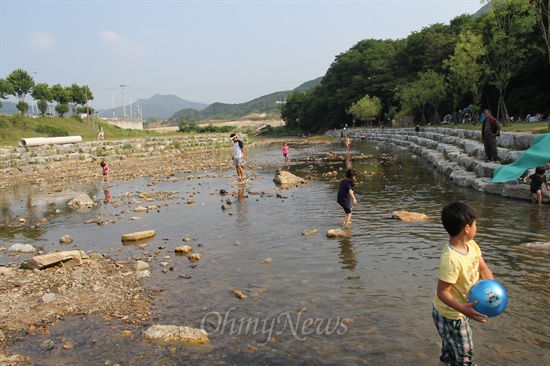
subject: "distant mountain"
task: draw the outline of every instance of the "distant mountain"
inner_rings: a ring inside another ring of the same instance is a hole
[[[19,112],[16,107],[16,103],[6,101],[2,99],[0,99],[1,104],[2,102],[2,106],[0,109],[0,114],[12,114],[19,113]]]
[[[321,81],[322,77],[320,77],[304,83],[290,91],[281,91],[257,98],[248,102],[237,104],[214,103],[200,111],[193,109],[184,109],[179,111],[170,117],[167,121],[167,125],[177,125],[183,120],[191,122],[196,122],[209,119],[237,119],[255,113],[279,113],[279,107],[285,100],[288,95],[295,91],[306,91],[318,85]]]
[[[156,94],[148,99],[141,99],[132,102],[132,105],[126,105],[126,117],[128,118],[132,117],[136,119],[138,115],[138,106],[142,113],[141,118],[145,120],[149,118],[166,119],[173,115],[175,113],[180,110],[189,108],[201,111],[208,106],[207,104],[192,102],[182,99],[174,95],[162,95]],[[112,109],[97,110],[104,117],[112,117],[113,111]],[[122,118],[124,114],[122,105],[121,107],[116,107],[114,111],[117,118]]]
[[[475,13],[473,15],[474,18],[477,18],[482,15],[488,12],[491,7],[491,4],[489,3],[487,4],[486,4],[482,7]]]

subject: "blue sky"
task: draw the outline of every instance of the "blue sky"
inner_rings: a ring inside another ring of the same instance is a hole
[[[463,13],[473,14],[483,6],[479,0],[334,0],[330,1],[236,0],[199,1],[167,0],[0,0],[0,77],[4,78],[15,69],[21,68],[31,73],[36,83],[89,85],[96,99],[90,105],[99,109],[111,109],[113,98],[116,106],[122,105],[122,83],[126,102],[149,98],[154,94],[173,94],[185,100],[209,104],[214,102],[241,103],[281,90],[291,90],[305,82],[324,75],[336,56],[346,51],[362,39],[400,39],[435,23],[448,24],[451,19]]]

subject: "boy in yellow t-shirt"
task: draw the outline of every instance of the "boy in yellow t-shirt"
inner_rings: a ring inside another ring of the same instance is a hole
[[[432,314],[434,322],[442,340],[442,345],[439,360],[439,366],[450,365],[473,365],[473,344],[469,320],[472,319],[482,323],[486,322],[487,316],[473,309],[477,302],[468,303],[467,297],[471,287],[480,279],[493,279],[492,272],[483,259],[480,248],[473,239],[477,230],[476,221],[478,213],[473,207],[461,202],[455,202],[443,207],[441,214],[442,224],[450,236],[449,242],[445,246],[441,254],[438,269],[438,280],[436,293],[434,297]]]

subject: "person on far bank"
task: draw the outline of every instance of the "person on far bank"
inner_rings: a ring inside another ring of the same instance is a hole
[[[485,162],[489,162],[492,161],[497,162],[499,161],[496,142],[496,137],[500,136],[500,126],[497,121],[496,118],[492,117],[490,109],[485,109],[483,112],[484,117],[482,123],[482,128],[481,132],[485,150],[486,158]]]
[[[441,212],[441,221],[450,238],[442,250],[439,260],[436,291],[432,301],[432,318],[442,341],[439,359],[439,366],[451,365],[456,366],[473,365],[474,349],[471,329],[469,323],[470,319],[483,323],[487,322],[487,316],[475,310],[476,301],[468,303],[468,295],[471,287],[481,279],[493,279],[493,274],[483,258],[478,244],[473,240],[477,231],[476,221],[478,214],[477,210],[467,204],[460,202],[456,202],[446,205]]]
[[[352,204],[356,206],[359,205],[354,195],[354,184],[355,178],[357,174],[354,169],[348,169],[346,172],[346,177],[340,182],[339,187],[337,198],[337,203],[341,205],[345,212],[345,216],[343,226],[347,228],[351,224],[352,210]]]
[[[237,134],[230,134],[230,138],[233,142],[233,155],[232,159],[238,176],[238,182],[242,182],[245,180],[244,171],[242,167],[246,158],[243,141],[239,140]]]
[[[542,184],[544,183],[548,192],[549,188],[545,174],[546,170],[545,166],[537,166],[534,173],[524,178],[524,183],[528,179],[530,179],[530,190],[532,194],[532,202],[542,205]]]
[[[100,124],[98,128],[98,132],[97,136],[98,140],[104,140],[105,138],[105,133],[103,128]]]

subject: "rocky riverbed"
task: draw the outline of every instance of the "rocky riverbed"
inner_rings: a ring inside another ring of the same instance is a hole
[[[120,261],[98,253],[91,253],[80,260],[63,262],[43,269],[25,269],[24,262],[15,262],[7,267],[0,267],[0,365],[6,365],[31,362],[22,355],[7,356],[10,342],[20,337],[42,334],[49,334],[49,327],[67,315],[87,316],[98,315],[106,319],[115,318],[132,325],[141,326],[148,324],[151,316],[150,307],[155,292],[142,287],[141,278],[135,270],[134,263]],[[72,344],[66,343],[62,347],[70,348]]]
[[[73,261],[61,262],[43,269],[25,269],[24,260],[27,256],[14,254],[14,261],[5,266],[0,266],[0,365],[20,365],[33,363],[24,355],[10,355],[10,344],[19,338],[49,333],[49,328],[64,317],[97,315],[105,319],[118,319],[130,327],[141,328],[150,324],[152,316],[150,309],[156,291],[142,287],[142,279],[134,261],[123,261],[104,253],[87,253],[86,258],[77,263]],[[160,154],[145,156],[130,156],[109,161],[111,183],[138,178],[150,178],[154,181],[169,179],[175,175],[184,173],[234,171],[231,161],[231,150],[225,151],[183,151],[177,154]],[[0,176],[0,194],[8,194],[19,189],[36,189],[50,196],[56,196],[67,190],[78,191],[79,186],[102,180],[102,169],[96,161],[67,161],[61,165],[55,164],[40,170],[9,170]],[[47,254],[38,246],[38,255]],[[67,349],[71,348],[70,342],[61,346]],[[247,174],[254,174],[251,167]]]

